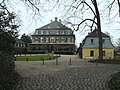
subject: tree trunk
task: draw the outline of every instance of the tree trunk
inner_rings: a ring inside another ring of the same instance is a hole
[[[99,60],[103,61],[101,60],[103,60],[103,56],[102,52],[103,48],[102,42],[102,38],[101,25],[100,16],[97,4],[97,1],[95,0],[93,0],[93,2],[95,9],[97,21],[98,34],[99,38]]]

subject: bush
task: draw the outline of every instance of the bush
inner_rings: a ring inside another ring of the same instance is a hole
[[[111,90],[120,90],[120,72],[115,74],[114,74],[110,80],[109,83],[108,83]]]
[[[14,56],[12,54],[8,53],[0,53],[0,90],[11,90],[11,89],[13,86],[14,85],[17,83],[18,78],[18,74],[16,73],[14,69],[15,69],[14,58]]]

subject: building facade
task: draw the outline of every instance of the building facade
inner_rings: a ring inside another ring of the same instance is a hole
[[[55,20],[56,21],[50,21],[52,22],[40,28],[36,29],[34,34],[32,36],[32,43],[29,44],[28,48],[28,52],[31,53],[48,53],[46,52],[53,53],[51,52],[56,53],[74,53],[75,49],[75,35],[74,35],[72,30],[61,23],[61,21],[58,21],[56,17]]]
[[[98,59],[99,55],[99,42],[98,33],[98,29],[96,29],[94,30],[86,36],[82,43],[81,43],[79,48],[80,52],[80,58],[87,59]],[[113,59],[114,57],[114,47],[112,43],[111,44],[110,36],[109,36],[104,33],[102,33],[103,48],[103,59]]]

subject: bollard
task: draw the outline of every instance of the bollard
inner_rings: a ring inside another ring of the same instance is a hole
[[[70,57],[70,61],[69,65],[73,65],[71,63],[71,59]]]
[[[56,65],[58,65],[58,58],[56,58]]]
[[[44,58],[43,61],[42,59],[43,63],[42,64],[44,65]]]

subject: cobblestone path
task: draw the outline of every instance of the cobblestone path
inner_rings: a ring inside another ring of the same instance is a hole
[[[46,63],[45,65],[40,64],[40,62],[17,62],[16,65],[16,71],[17,71],[21,74],[22,78],[18,85],[12,90],[109,90],[107,83],[107,82],[110,78],[111,75],[119,71],[120,70],[120,66],[119,65],[103,64],[97,64],[89,63],[79,59],[77,56],[62,56],[60,59],[60,61],[57,66],[56,64],[55,66],[55,60],[47,62]],[[69,58],[71,57],[73,63],[71,64],[73,65],[69,65]],[[22,69],[25,64],[26,64],[26,67],[24,71],[22,72],[23,69]],[[28,66],[27,64],[29,64],[29,68]],[[27,70],[28,68],[28,72]]]

